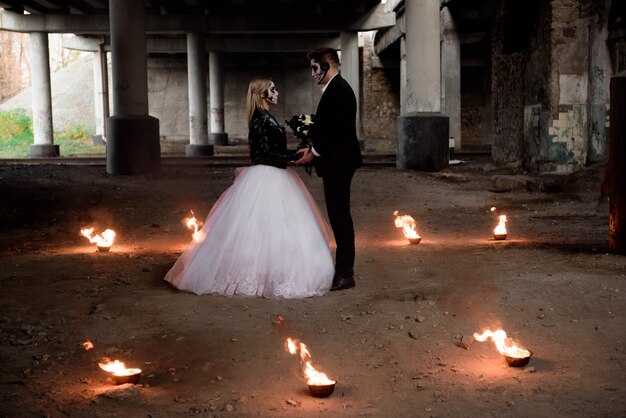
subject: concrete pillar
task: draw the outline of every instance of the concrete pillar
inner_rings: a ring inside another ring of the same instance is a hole
[[[460,39],[448,6],[442,8],[440,13],[441,17],[442,36],[441,53],[442,85],[442,111],[449,119],[449,133],[451,141],[451,146],[458,150],[462,148],[461,139],[461,54]]]
[[[102,43],[98,45],[98,51],[92,52],[93,62],[94,88],[95,120],[95,134],[93,137],[93,144],[104,144],[106,141],[106,119],[109,115],[108,75],[108,71],[107,54]]]
[[[29,146],[29,153],[31,157],[54,157],[59,156],[59,146],[53,144],[53,133],[51,87],[49,60],[48,37],[48,33],[34,32],[30,34],[30,39],[32,48],[31,67],[31,74],[33,109],[33,124],[34,144]]]
[[[606,125],[607,107],[607,97],[605,92],[609,91],[610,70],[611,66],[610,57],[607,44],[608,34],[608,26],[607,19],[602,19],[595,15],[590,26],[589,53],[589,92],[588,96],[589,104],[589,141],[587,163],[592,163],[604,161],[606,157],[607,141]]]
[[[400,40],[400,114],[402,115],[407,113],[407,96],[406,92],[407,88],[406,83],[407,78],[406,69],[406,41],[405,37],[401,37]]]
[[[439,13],[440,0],[405,0],[406,34],[406,93],[407,113],[401,116],[397,123],[398,140],[396,166],[400,169],[411,169],[431,171],[438,171],[448,166],[449,158],[449,118],[441,113],[440,11]]]
[[[112,90],[113,115],[107,119],[107,172],[111,174],[141,174],[159,171],[160,165],[159,120],[148,115],[147,68],[147,60],[144,4],[144,0],[109,0],[109,13],[111,40]]]
[[[440,15],[439,10],[440,0],[405,0],[407,72],[407,112],[441,112],[440,29]]]
[[[228,136],[225,132],[224,111],[224,95],[223,74],[221,60],[221,52],[211,51],[209,55],[210,109],[210,125],[209,144],[218,145],[228,145]]]
[[[205,38],[204,34],[192,33],[187,33],[187,56],[188,78],[189,112],[189,122],[190,144],[186,146],[186,156],[192,156],[213,155],[213,145],[208,144],[207,89],[207,60],[205,46]]]
[[[357,118],[356,116],[357,132],[358,138],[362,138],[362,124],[360,114],[360,79],[359,75],[360,65],[358,39],[358,32],[341,32],[340,35],[341,61],[341,76],[349,83],[353,90],[356,97],[357,107]],[[364,145],[362,141],[360,140],[361,149],[363,149]]]

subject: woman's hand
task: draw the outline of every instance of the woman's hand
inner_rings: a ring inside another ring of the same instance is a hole
[[[298,164],[305,164],[313,160],[315,156],[311,150],[310,148],[303,148],[296,151],[300,154],[300,159],[296,160],[295,163]]]

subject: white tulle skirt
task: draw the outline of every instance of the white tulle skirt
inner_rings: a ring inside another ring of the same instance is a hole
[[[238,170],[234,183],[221,196],[212,208],[201,229],[199,242],[192,241],[164,278],[177,288],[199,294],[210,293],[254,297],[281,298],[302,298],[324,294],[330,289],[334,272],[334,266],[329,245],[332,239],[332,233],[303,182],[292,169],[283,169],[262,165],[255,165]]]

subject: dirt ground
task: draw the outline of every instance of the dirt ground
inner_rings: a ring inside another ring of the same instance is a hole
[[[357,234],[356,288],[303,300],[250,299],[181,293],[162,279],[192,236],[181,222],[192,210],[201,219],[233,178],[235,168],[205,164],[164,164],[160,174],[141,176],[109,176],[102,165],[27,165],[0,163],[0,416],[5,417],[319,417],[626,417],[625,365],[626,361],[626,257],[608,253],[607,203],[599,199],[602,166],[568,176],[535,178],[530,187],[547,191],[511,190],[494,185],[494,177],[519,179],[514,168],[495,168],[487,159],[471,159],[438,173],[402,172],[392,167],[366,166],[357,173],[353,185],[353,212]],[[310,348],[314,366],[338,381],[335,391],[328,399],[310,397],[298,359],[285,350],[286,337],[298,338]],[[492,342],[474,342],[472,333],[500,327],[534,354],[525,368],[509,367]],[[97,367],[102,358],[117,359],[144,370],[138,384],[115,385],[109,375]],[[118,237],[110,253],[99,253],[78,231],[86,225],[115,228]],[[411,246],[394,224],[393,210],[415,217],[423,241]],[[508,238],[494,241],[492,231],[497,221],[491,207],[508,215]],[[322,208],[321,180],[301,175]],[[82,347],[87,339],[95,346],[89,351]]]

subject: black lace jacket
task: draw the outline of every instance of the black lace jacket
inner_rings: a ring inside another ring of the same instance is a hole
[[[288,162],[296,160],[300,157],[295,151],[288,151],[287,146],[285,130],[270,113],[264,114],[257,111],[253,116],[252,125],[249,131],[248,137],[251,162],[252,165],[270,165],[279,168],[286,168]]]

